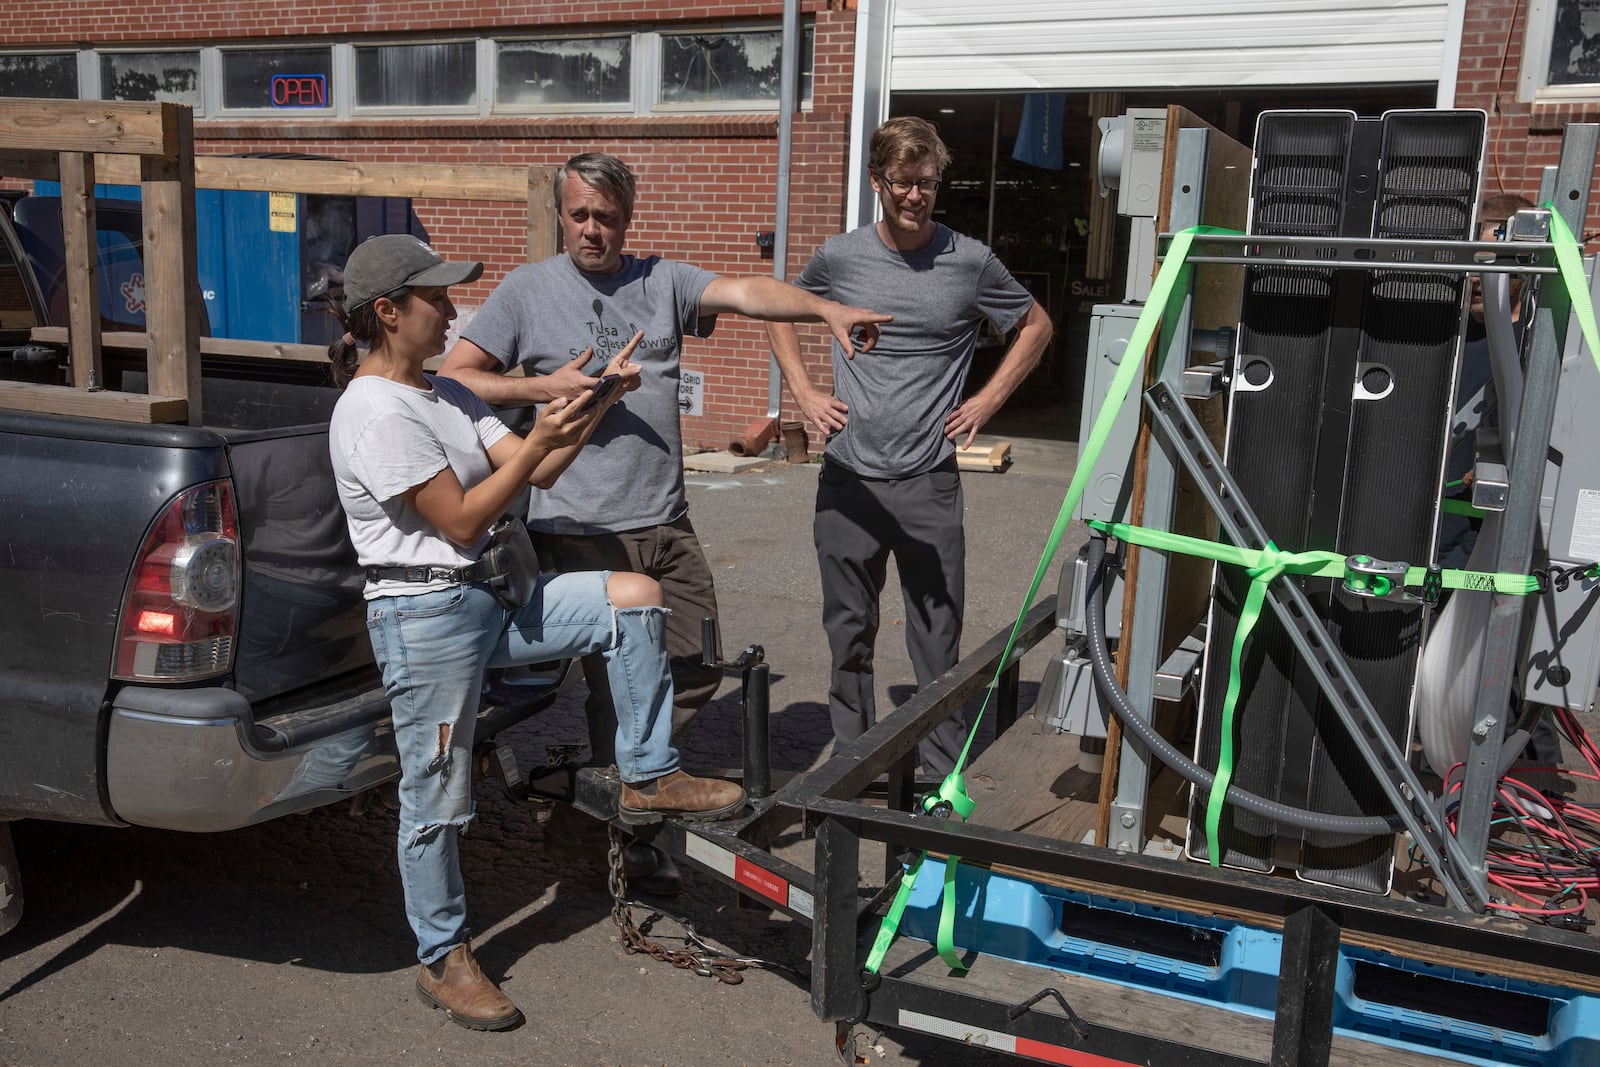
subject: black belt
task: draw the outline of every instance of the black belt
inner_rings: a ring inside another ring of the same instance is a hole
[[[480,560],[470,566],[452,568],[425,566],[369,566],[365,568],[366,581],[373,582],[395,580],[413,583],[436,582],[440,581],[452,584],[466,584],[486,580],[491,577],[487,561]]]

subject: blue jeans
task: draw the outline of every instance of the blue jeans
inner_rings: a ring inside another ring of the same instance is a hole
[[[419,961],[430,964],[469,937],[456,838],[473,817],[471,753],[485,667],[506,667],[602,652],[617,705],[617,763],[623,782],[641,782],[669,772],[679,765],[670,738],[673,693],[665,649],[665,609],[658,608],[615,609],[605,593],[606,571],[542,576],[531,602],[514,614],[503,609],[484,586],[467,584],[416,595],[375,598],[368,603],[368,630],[388,694],[401,769],[398,856],[408,919],[417,938]]]

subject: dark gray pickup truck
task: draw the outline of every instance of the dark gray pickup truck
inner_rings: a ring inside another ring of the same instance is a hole
[[[0,933],[20,917],[21,891],[6,821],[29,818],[204,832],[235,828],[344,799],[398,776],[386,701],[365,630],[361,586],[327,456],[326,423],[337,395],[322,363],[206,359],[202,426],[144,425],[0,409]],[[27,345],[46,307],[4,213],[0,211],[0,375],[60,382],[62,356]],[[486,711],[479,734],[485,737],[543,707],[571,672],[555,664],[542,685],[518,686],[521,701]],[[144,359],[126,360],[105,349],[107,388],[143,391]]]

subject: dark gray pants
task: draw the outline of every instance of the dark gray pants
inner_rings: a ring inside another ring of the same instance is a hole
[[[946,463],[924,474],[897,480],[869,480],[828,461],[820,472],[813,532],[821,576],[824,626],[833,660],[828,706],[836,739],[841,743],[857,738],[875,722],[874,649],[880,626],[880,599],[890,555],[894,557],[903,591],[907,648],[919,689],[947,671],[958,661],[964,603],[964,496],[953,456]],[[951,771],[966,736],[960,713],[925,738],[918,749],[925,772],[941,777]]]
[[[591,535],[563,535],[531,531],[542,568],[559,572],[603,570],[644,574],[659,581],[668,614],[666,644],[674,687],[672,735],[676,738],[719,688],[722,672],[702,664],[702,618],[718,616],[712,574],[687,513],[672,523],[613,534]],[[593,757],[599,765],[614,762],[613,741],[616,723],[603,657],[590,655],[581,661],[590,693],[585,708]]]

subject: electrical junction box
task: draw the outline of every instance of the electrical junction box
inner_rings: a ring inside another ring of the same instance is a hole
[[[1167,127],[1167,112],[1165,108],[1131,108],[1126,111],[1122,137],[1122,154],[1117,209],[1120,215],[1155,218],[1159,211],[1159,201]]]
[[[1046,665],[1035,705],[1035,717],[1045,726],[1058,732],[1093,738],[1105,738],[1108,713],[1093,682],[1092,670],[1085,644],[1088,586],[1087,546],[1062,565],[1058,576],[1057,624],[1066,638],[1061,652]],[[1119,638],[1124,593],[1121,569],[1107,566],[1102,578],[1110,584],[1103,594],[1105,606],[1105,638],[1114,642]]]
[[[1138,425],[1138,411],[1143,382],[1141,377],[1132,384],[1117,413],[1111,430],[1075,510],[1074,519],[1085,520],[1122,521],[1126,516],[1127,497],[1131,487],[1131,470]],[[1093,308],[1089,334],[1079,436],[1080,448],[1085,445],[1114,378],[1126,354],[1126,348],[1142,308],[1135,305],[1097,305]]]
[[[1035,706],[1035,716],[1043,726],[1059,733],[1070,733],[1082,737],[1103,738],[1107,736],[1107,711],[1102,705],[1093,681],[1091,665],[1084,650],[1077,645],[1069,645],[1046,665]]]

